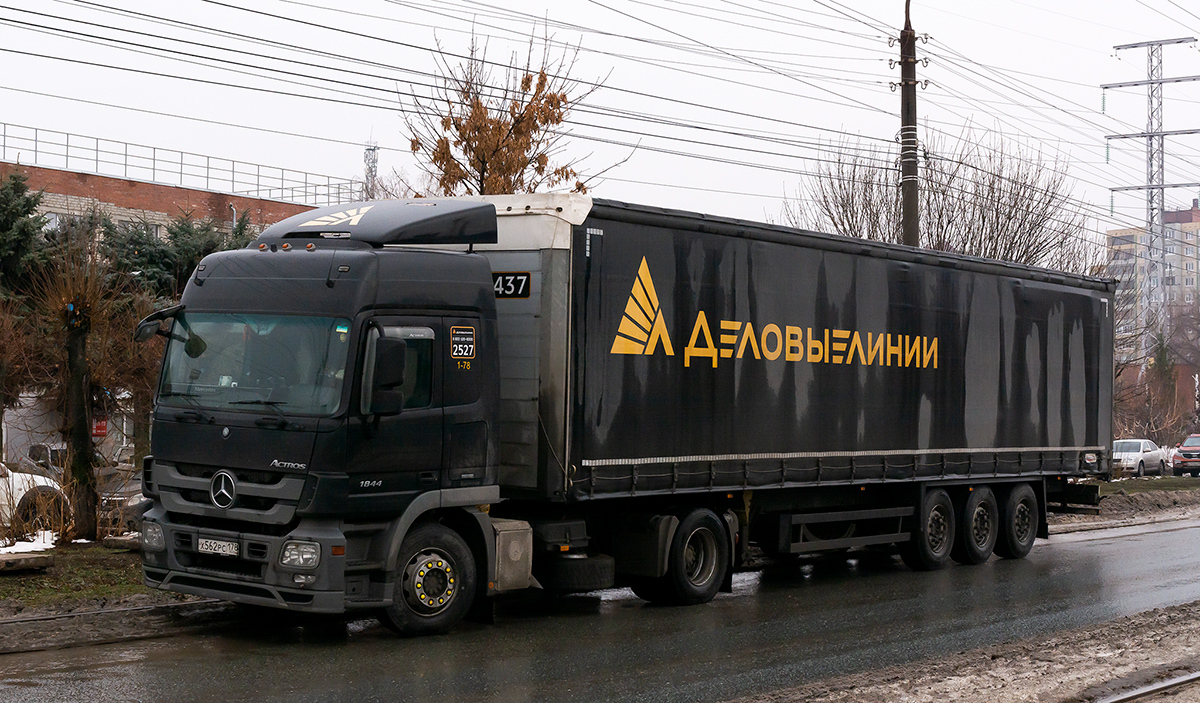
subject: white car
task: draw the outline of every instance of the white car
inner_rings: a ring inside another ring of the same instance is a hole
[[[0,464],[0,525],[10,525],[15,520],[47,529],[55,526],[55,515],[61,516],[65,514],[68,503],[59,483],[51,478],[12,470],[4,464]]]
[[[1169,462],[1168,449],[1157,446],[1153,441],[1146,439],[1125,439],[1115,441],[1113,448],[1113,460],[1114,474],[1118,469],[1123,473],[1132,473],[1138,476],[1143,476],[1149,473],[1153,473],[1161,476],[1166,474],[1165,469]]]

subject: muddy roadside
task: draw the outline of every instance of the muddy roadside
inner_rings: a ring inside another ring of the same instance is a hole
[[[963,652],[936,660],[895,666],[817,682],[793,688],[740,699],[734,703],[936,703],[952,701],[999,703],[1089,703],[1200,669],[1200,602],[1150,611],[1089,627]],[[1169,700],[1200,701],[1200,694],[1194,688]]]
[[[140,560],[136,552],[109,550],[99,545],[71,546],[56,549],[56,565],[42,573],[0,575],[0,654],[40,650],[166,636],[250,618],[246,610],[230,604],[147,589],[141,585]],[[1130,483],[1127,488],[1109,486],[1104,490],[1116,492],[1102,497],[1100,516],[1051,515],[1051,534],[1179,519],[1200,516],[1200,489],[1167,491],[1153,490],[1154,483]]]

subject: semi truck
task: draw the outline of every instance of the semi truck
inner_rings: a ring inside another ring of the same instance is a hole
[[[267,227],[247,248],[211,254],[197,266],[179,303],[140,322],[135,338],[167,337],[153,418],[152,453],[143,464],[143,492],[154,501],[141,526],[144,581],[151,587],[309,613],[372,613],[403,635],[442,633],[470,614],[486,618],[497,596],[533,588],[564,594],[624,586],[654,604],[701,604],[730,589],[734,571],[851,549],[893,550],[920,571],[1024,556],[1047,531],[1047,511],[1097,510],[1096,488],[1071,479],[1111,472],[1114,281],[973,257],[575,195],[537,194],[364,202],[319,208]]]

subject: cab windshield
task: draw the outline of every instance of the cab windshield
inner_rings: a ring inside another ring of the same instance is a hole
[[[1183,447],[1200,447],[1200,436],[1190,436],[1184,440],[1182,444]]]
[[[339,409],[349,346],[350,320],[342,318],[216,313],[179,313],[173,321],[157,402],[169,406],[185,408],[259,410],[254,406],[267,406],[287,414],[330,415]]]

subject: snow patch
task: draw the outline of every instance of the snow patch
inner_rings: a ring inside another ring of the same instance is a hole
[[[26,553],[43,551],[54,548],[55,538],[55,533],[48,531],[38,531],[32,541],[20,541],[8,547],[0,547],[0,554],[5,554]]]

